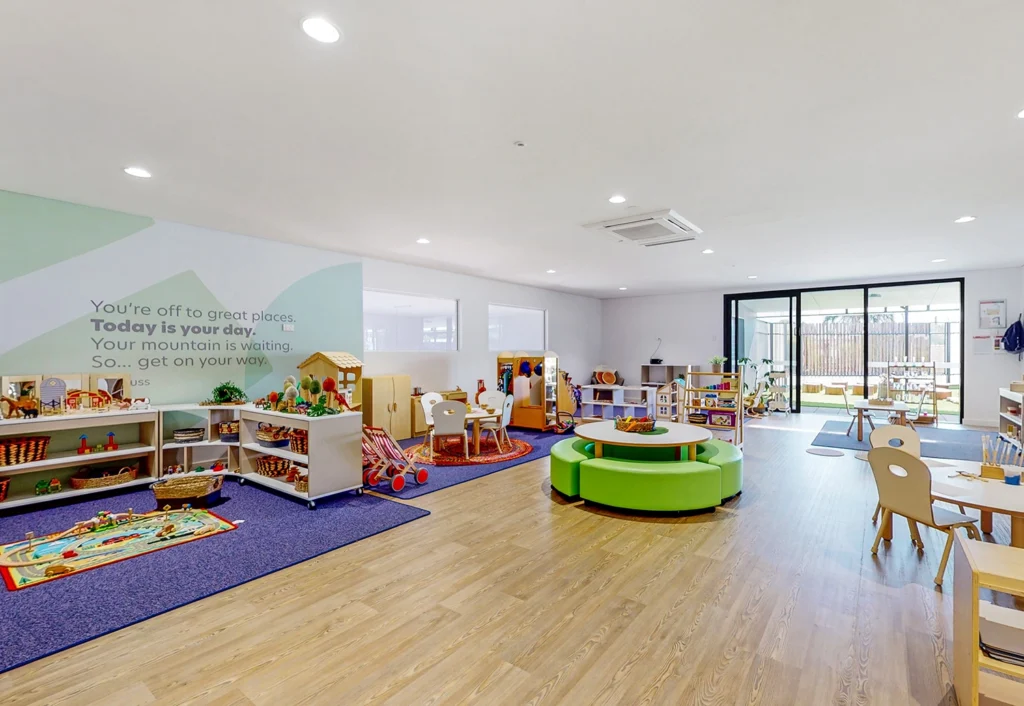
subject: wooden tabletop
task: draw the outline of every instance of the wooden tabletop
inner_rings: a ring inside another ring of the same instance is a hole
[[[614,421],[604,421],[578,425],[575,429],[576,435],[581,438],[600,443],[605,443],[622,446],[673,447],[696,444],[711,439],[713,435],[707,429],[693,425],[669,422],[657,422],[656,427],[667,429],[666,433],[645,434],[619,431],[615,429]]]
[[[956,475],[958,470],[964,471],[976,476],[980,475],[980,462],[953,460],[944,460],[949,466],[930,468],[932,476],[932,494],[935,499],[981,510],[1002,514],[1024,516],[1024,486],[1013,486],[997,479],[971,479]]]
[[[467,413],[466,418],[467,421],[479,420],[495,418],[500,418],[503,410],[497,409],[493,412],[488,412],[484,409],[478,408],[474,408],[471,412]]]
[[[857,409],[885,411],[900,411],[905,412],[910,410],[909,406],[903,402],[896,401],[891,404],[879,404],[869,399],[859,399],[853,401],[852,406]]]

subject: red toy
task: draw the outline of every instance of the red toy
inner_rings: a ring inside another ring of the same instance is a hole
[[[108,440],[105,446],[104,445],[104,450],[109,451],[114,451],[119,449],[118,444],[114,440],[115,436],[115,432],[108,432],[107,436]]]
[[[80,436],[80,446],[77,451],[79,455],[91,453],[91,449],[88,447],[87,436],[84,434]]]
[[[417,484],[426,483],[429,475],[425,468],[417,468],[387,429],[363,426],[363,446],[364,480],[369,485],[374,486],[387,477],[390,481],[391,489],[396,492],[401,491],[406,483],[405,476],[407,472]],[[369,470],[367,466],[368,460],[370,464]]]

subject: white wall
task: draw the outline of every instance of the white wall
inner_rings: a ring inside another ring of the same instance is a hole
[[[658,356],[671,364],[704,364],[712,356],[722,353],[724,291],[716,291],[608,300],[603,301],[602,317],[605,339],[602,351],[603,362],[618,369],[629,383],[639,381],[640,365],[648,361],[660,336],[664,341]],[[1008,314],[1014,319],[1024,306],[1024,268],[942,273],[941,277],[965,277],[965,354],[964,365],[965,423],[984,426],[995,426],[998,418],[998,389],[1022,375],[1024,368],[1016,357],[1008,354],[976,355],[972,352],[972,337],[976,334],[1000,335],[1001,332],[978,330],[978,302],[983,299],[1003,298],[1007,300]],[[875,279],[799,286],[805,287],[879,283],[887,280]],[[937,275],[907,275],[899,280],[930,279]],[[789,288],[774,285],[771,290]]]
[[[452,389],[458,384],[463,390],[476,391],[476,379],[483,378],[491,391],[495,386],[497,352],[488,350],[488,303],[547,309],[548,315],[548,349],[558,353],[562,367],[579,383],[588,383],[594,367],[600,363],[602,313],[600,300],[469,276],[367,258],[363,262],[363,283],[365,288],[421,295],[458,299],[460,303],[460,326],[461,346],[458,352],[432,352],[400,353],[364,352],[364,375],[395,373],[410,373],[413,386],[421,386],[426,390]]]

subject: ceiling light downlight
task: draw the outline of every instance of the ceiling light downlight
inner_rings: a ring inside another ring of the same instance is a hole
[[[947,261],[947,259],[945,258],[938,258],[930,260],[933,263],[943,263]]]
[[[556,272],[557,271],[553,269],[550,269],[546,270],[547,275],[548,274],[555,274]]]
[[[417,243],[422,245],[429,244],[430,244],[431,241],[429,239],[421,237],[416,240]]]
[[[619,287],[619,291],[627,291],[627,287]]]
[[[1022,110],[1017,114],[1017,118],[1022,119],[1024,119],[1024,110]]]
[[[758,276],[756,275],[749,275],[748,274],[747,279],[753,280],[757,279]]]
[[[959,224],[968,223],[976,220],[976,217],[969,215],[965,215],[958,218],[953,223]]]
[[[123,171],[127,174],[134,177],[145,179],[151,178],[151,173],[143,167],[133,166],[127,166]]]
[[[322,17],[310,17],[302,21],[302,29],[307,35],[316,40],[323,43],[335,43],[340,39],[341,35],[339,29]]]
[[[709,249],[704,249],[701,254],[708,255],[715,253],[713,249],[707,248]]]
[[[625,196],[618,194],[609,197],[608,201],[613,204],[622,204],[627,200]]]

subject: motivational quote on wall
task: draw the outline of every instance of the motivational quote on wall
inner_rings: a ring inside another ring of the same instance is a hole
[[[95,314],[89,318],[90,338],[94,351],[91,362],[93,369],[122,369],[144,371],[160,368],[209,368],[231,366],[262,366],[267,364],[267,353],[289,354],[293,348],[289,342],[278,340],[253,340],[258,323],[277,323],[285,327],[296,322],[292,314],[255,311],[206,310],[174,304],[158,307],[90,300]]]

